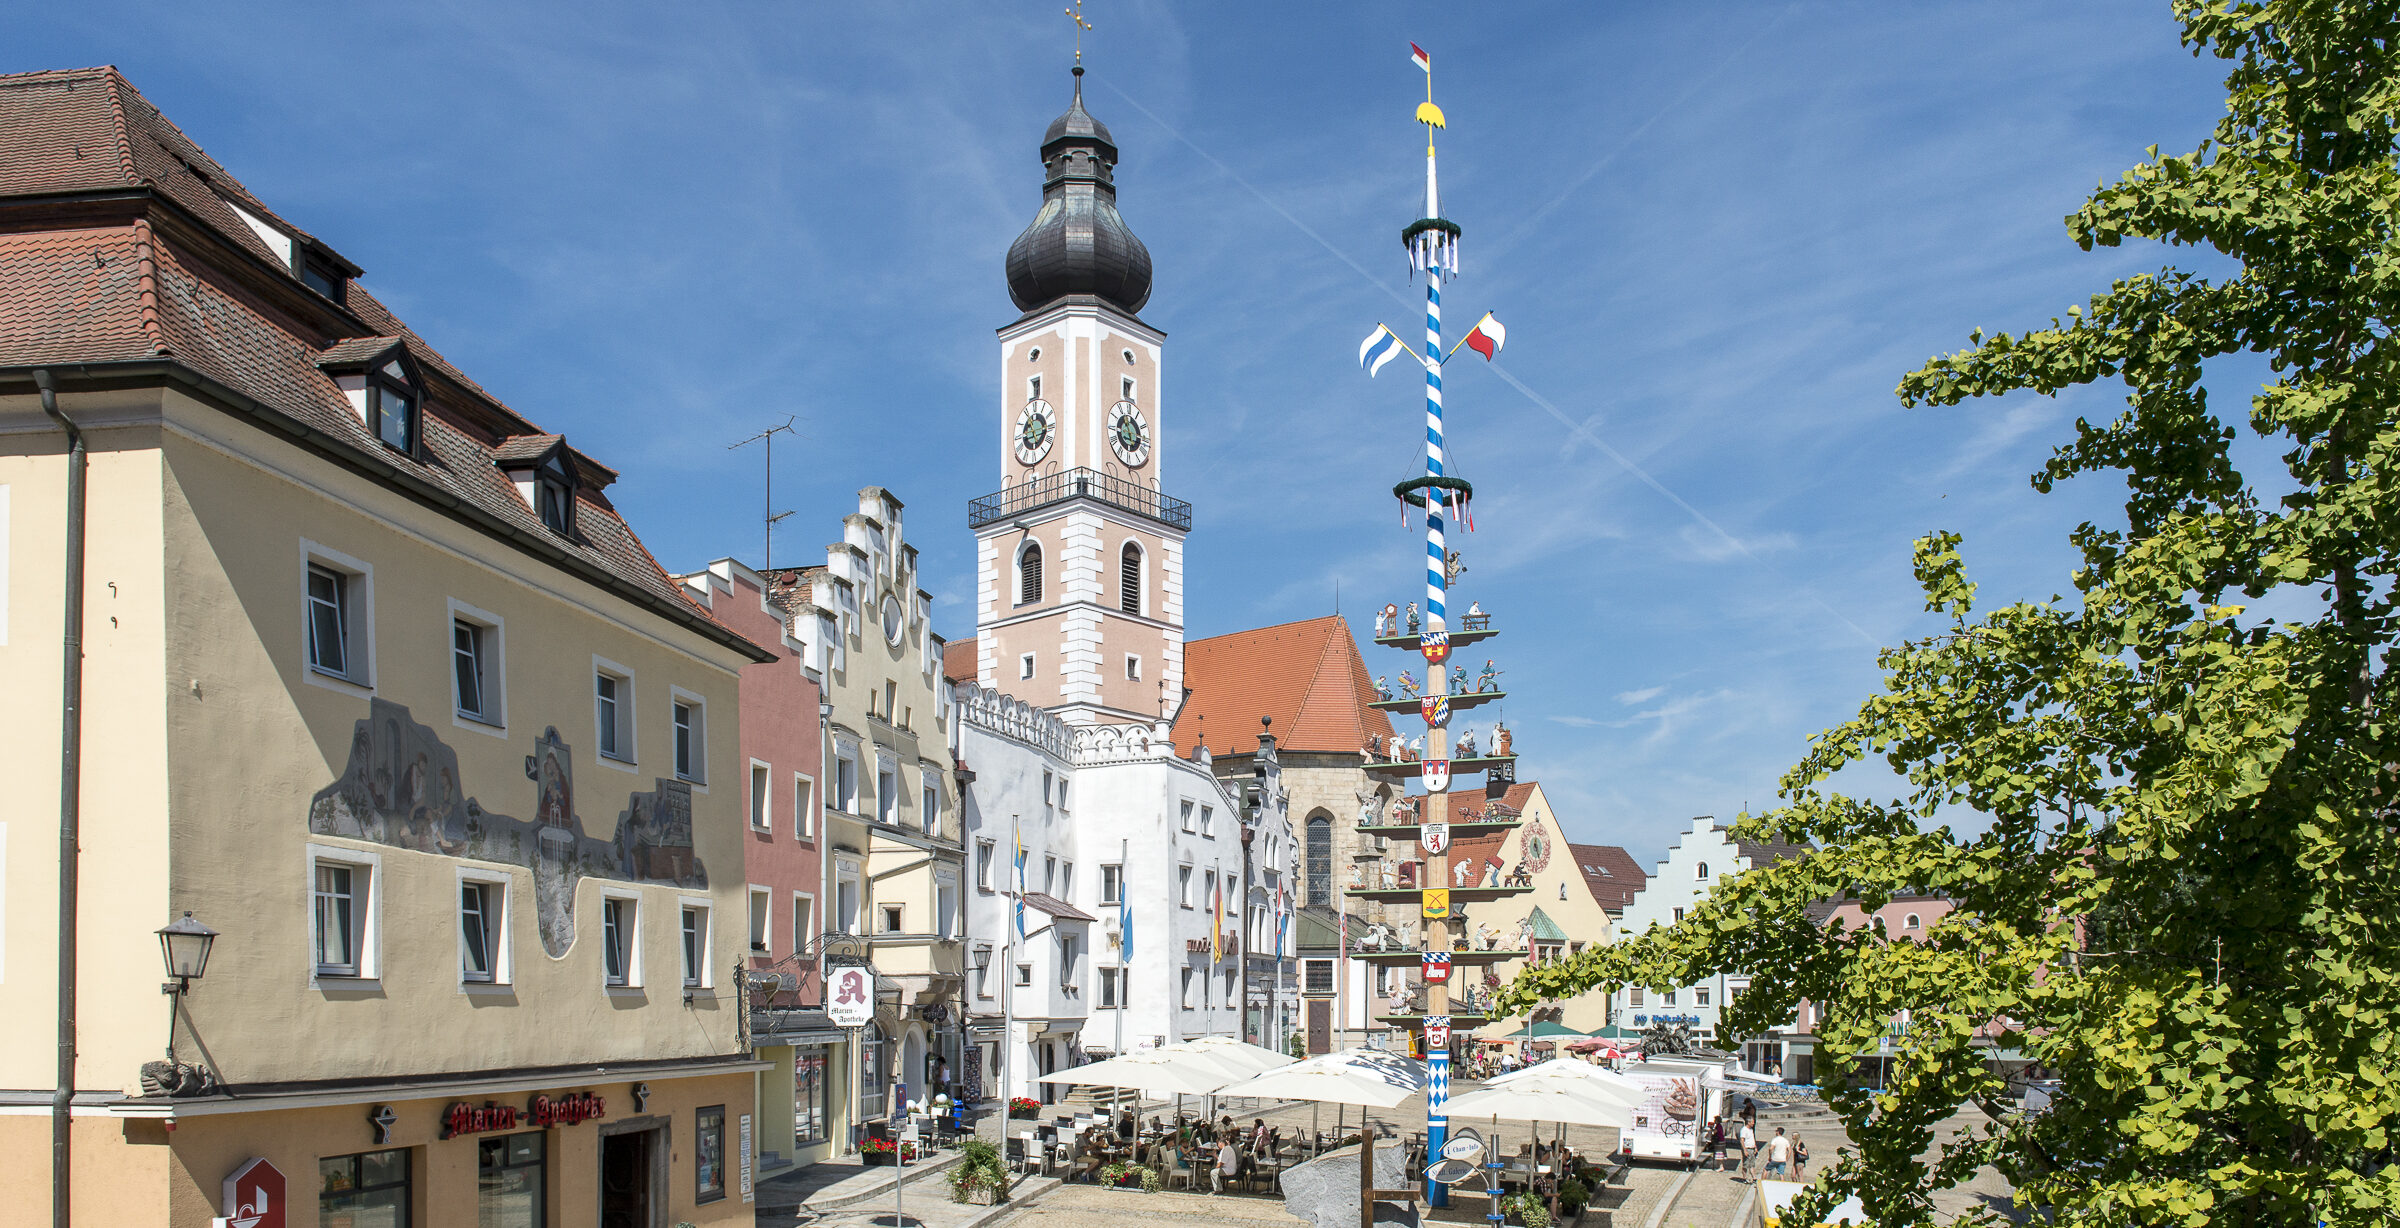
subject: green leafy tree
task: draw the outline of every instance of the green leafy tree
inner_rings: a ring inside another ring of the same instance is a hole
[[[2215,278],[2173,268],[2122,280],[2042,329],[1986,337],[1903,378],[1897,393],[1911,407],[2121,380],[2128,408],[2111,422],[2082,421],[2032,481],[2041,492],[2076,474],[2120,474],[2127,490],[2122,524],[2080,526],[2071,595],[1980,611],[1953,533],[1920,540],[1914,570],[1945,630],[1882,653],[1886,689],[1823,735],[1783,781],[1780,808],[1742,820],[1744,837],[1812,844],[1813,855],[1736,875],[1678,925],[1521,974],[1501,1001],[1504,1014],[1602,987],[1681,984],[1737,968],[1755,977],[1727,1014],[1728,1029],[1750,1034],[1785,1021],[1803,998],[1820,1007],[1818,1065],[1853,1141],[1812,1202],[1852,1192],[1883,1225],[1931,1223],[1932,1195],[1991,1163],[2015,1183],[2023,1207],[2072,1224],[2389,1225],[2400,1219],[2392,1128],[2400,1118],[2400,838],[2391,696],[2400,518],[2400,362],[2391,331],[2400,300],[2398,4],[2179,2],[2185,45],[2228,62],[2226,117],[2194,153],[2149,157],[2065,220],[2083,249],[2134,239],[2214,249],[2233,271]],[[2034,1060],[2064,1081],[2058,1107],[2038,1117],[2001,1116],[1937,1149],[1933,1126],[1970,1100],[1996,1107],[2009,1090],[1988,1058],[1993,1040]],[[1910,889],[1951,895],[1958,910],[1918,939],[1819,925],[1808,905],[1847,895],[1871,909]],[[2235,422],[2210,405],[2203,365],[2233,354],[2264,357],[2273,375]],[[1890,1086],[1874,1093],[1841,1086],[1905,1010]],[[1833,774],[1879,757],[1906,783],[1886,800],[1844,795]],[[2236,464],[2244,431],[2278,460],[2257,483]],[[1963,808],[1984,821],[1972,836],[1939,823]]]

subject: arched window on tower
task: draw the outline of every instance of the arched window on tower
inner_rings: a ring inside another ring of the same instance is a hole
[[[1041,600],[1043,593],[1043,567],[1042,552],[1038,543],[1028,542],[1021,548],[1018,557],[1018,605],[1030,604]]]
[[[1138,544],[1127,542],[1121,551],[1121,581],[1120,604],[1122,611],[1129,614],[1140,615],[1143,611],[1143,552]]]
[[[1333,846],[1330,816],[1320,810],[1306,820],[1305,872],[1306,876],[1306,903],[1323,906],[1333,903]]]

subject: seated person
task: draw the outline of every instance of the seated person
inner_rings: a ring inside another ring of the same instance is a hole
[[[1107,1164],[1095,1131],[1085,1131],[1078,1139],[1076,1169],[1070,1176],[1069,1181],[1079,1178],[1096,1182],[1098,1171]]]
[[[1210,1167],[1211,1194],[1222,1194],[1227,1181],[1237,1179],[1240,1172],[1240,1158],[1238,1150],[1229,1136],[1218,1142],[1215,1154],[1215,1163]]]

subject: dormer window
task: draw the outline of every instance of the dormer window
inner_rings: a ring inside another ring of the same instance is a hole
[[[545,473],[538,476],[535,483],[537,513],[546,527],[562,535],[570,534],[572,527],[572,493],[564,476]]]
[[[559,435],[529,435],[506,438],[494,450],[494,463],[503,470],[547,530],[562,536],[574,535],[576,499],[580,481],[574,457]]]
[[[313,257],[304,257],[299,261],[298,274],[304,284],[337,304],[343,302],[346,280],[337,269],[329,263]]]
[[[368,381],[368,425],[378,439],[394,449],[414,455],[418,431],[418,398],[398,379],[393,377],[387,369],[378,370]]]

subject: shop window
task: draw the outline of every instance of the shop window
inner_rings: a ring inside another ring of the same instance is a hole
[[[725,1107],[719,1105],[702,1107],[696,1110],[695,1164],[695,1201],[703,1203],[724,1199],[726,1195],[726,1164]]]
[[[319,1224],[327,1225],[387,1225],[402,1228],[412,1223],[411,1174],[408,1149],[394,1149],[320,1158]]]
[[[830,1060],[826,1046],[803,1046],[795,1051],[794,1080],[794,1107],[795,1145],[800,1146],[826,1142],[832,1113],[832,1082],[829,1077]]]
[[[477,1208],[479,1228],[547,1228],[546,1135],[539,1131],[478,1140]]]

